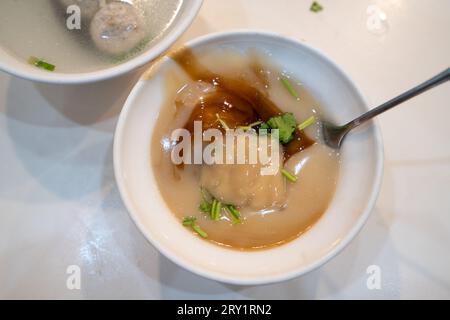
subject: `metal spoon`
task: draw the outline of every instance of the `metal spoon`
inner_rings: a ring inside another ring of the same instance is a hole
[[[339,149],[344,139],[348,132],[378,115],[422,93],[449,80],[450,80],[450,68],[447,69],[434,77],[423,83],[386,102],[342,126],[338,126],[325,121],[321,123],[322,134],[324,142],[329,146],[335,149]]]

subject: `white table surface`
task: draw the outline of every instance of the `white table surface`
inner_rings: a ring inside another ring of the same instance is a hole
[[[450,83],[434,89],[379,118],[385,146],[385,164],[384,181],[377,205],[364,229],[341,254],[319,269],[307,275],[285,283],[251,287],[230,286],[201,278],[178,267],[159,254],[141,235],[128,216],[115,185],[112,160],[113,133],[120,109],[138,75],[134,74],[99,84],[67,87],[32,83],[0,73],[0,298],[127,298],[224,299],[373,298],[450,298],[450,97]],[[206,0],[199,16],[178,44],[202,34],[236,28],[252,28],[269,30],[299,39],[323,51],[349,73],[374,106],[434,75],[450,65],[450,0],[321,0],[325,10],[317,15],[309,11],[310,0]],[[367,7],[375,3],[387,16],[387,27],[376,30],[367,27]],[[82,273],[81,290],[68,290],[66,286],[68,265],[79,265]],[[381,290],[368,290],[366,268],[376,264],[381,270]]]

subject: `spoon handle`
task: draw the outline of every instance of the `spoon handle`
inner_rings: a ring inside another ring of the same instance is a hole
[[[446,81],[450,80],[450,68],[448,68],[442,72],[425,82],[411,89],[396,97],[373,109],[350,122],[345,125],[346,129],[350,130],[380,114],[408,100],[436,86],[446,82]]]

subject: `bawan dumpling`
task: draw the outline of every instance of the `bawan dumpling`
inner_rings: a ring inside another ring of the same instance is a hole
[[[244,146],[245,153],[244,158],[246,163],[240,164],[220,164],[202,165],[201,172],[200,184],[216,198],[225,203],[230,203],[242,207],[248,207],[254,210],[260,210],[274,208],[280,208],[284,206],[286,199],[286,182],[281,173],[281,168],[283,161],[282,147],[279,145],[278,152],[273,152],[270,139],[264,140],[259,140],[257,134],[246,134],[247,143]],[[273,166],[275,174],[261,175],[263,167],[268,168],[268,164],[263,164],[261,159],[257,159],[256,163],[249,163],[249,156],[250,145],[253,144],[259,148],[261,143],[268,143],[268,158]],[[234,150],[235,154],[231,156],[236,158],[238,150],[237,142],[235,142]],[[224,156],[226,153],[226,149],[224,144]],[[276,156],[278,161],[273,161]]]

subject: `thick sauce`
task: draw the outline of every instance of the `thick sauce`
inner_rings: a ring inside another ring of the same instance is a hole
[[[167,102],[161,111],[156,125],[152,143],[152,164],[161,193],[171,211],[181,220],[187,216],[195,216],[200,227],[208,233],[208,240],[218,244],[237,249],[249,249],[264,248],[284,243],[297,237],[310,228],[325,212],[333,196],[339,169],[339,155],[320,143],[319,128],[315,125],[295,133],[295,139],[283,147],[284,167],[298,176],[298,181],[294,184],[283,179],[283,186],[278,185],[276,189],[286,193],[282,205],[257,210],[251,205],[244,205],[239,208],[243,217],[243,223],[235,225],[225,216],[219,221],[212,221],[207,214],[201,213],[198,208],[201,200],[200,190],[204,173],[211,169],[215,170],[215,176],[227,176],[228,181],[238,189],[247,192],[261,186],[261,180],[250,178],[245,167],[226,171],[230,168],[211,168],[206,165],[194,165],[176,166],[171,162],[170,153],[173,145],[169,138],[172,131],[177,128],[185,128],[192,131],[193,120],[202,120],[204,129],[211,127],[222,129],[217,122],[217,112],[231,128],[252,123],[259,120],[266,121],[269,117],[292,111],[299,123],[314,115],[320,116],[320,107],[304,87],[291,80],[300,96],[298,100],[294,99],[280,83],[280,71],[257,52],[238,53],[230,49],[226,50],[202,52],[194,54],[185,49],[176,53],[173,57],[177,64],[167,75]],[[262,186],[261,191],[252,199],[259,203],[273,194],[266,194],[272,189]],[[279,183],[276,177],[268,182]],[[234,191],[232,186],[226,191]]]
[[[249,62],[248,68],[255,78],[253,82],[249,82],[249,78],[244,76],[238,77],[231,77],[215,73],[204,67],[190,50],[185,49],[175,54],[172,57],[194,81],[201,81],[213,84],[216,88],[214,93],[208,95],[197,104],[185,126],[189,130],[193,133],[193,125],[194,121],[202,120],[204,129],[215,127],[221,129],[221,125],[217,121],[216,114],[220,114],[222,119],[232,128],[243,126],[260,121],[266,121],[270,118],[284,113],[276,104],[269,99],[266,90],[269,86],[268,77],[261,77],[264,72],[264,67],[259,64],[258,57],[253,55],[251,58],[256,60]],[[295,138],[284,148],[285,160],[294,154],[312,145],[314,142],[300,130],[295,131]]]

